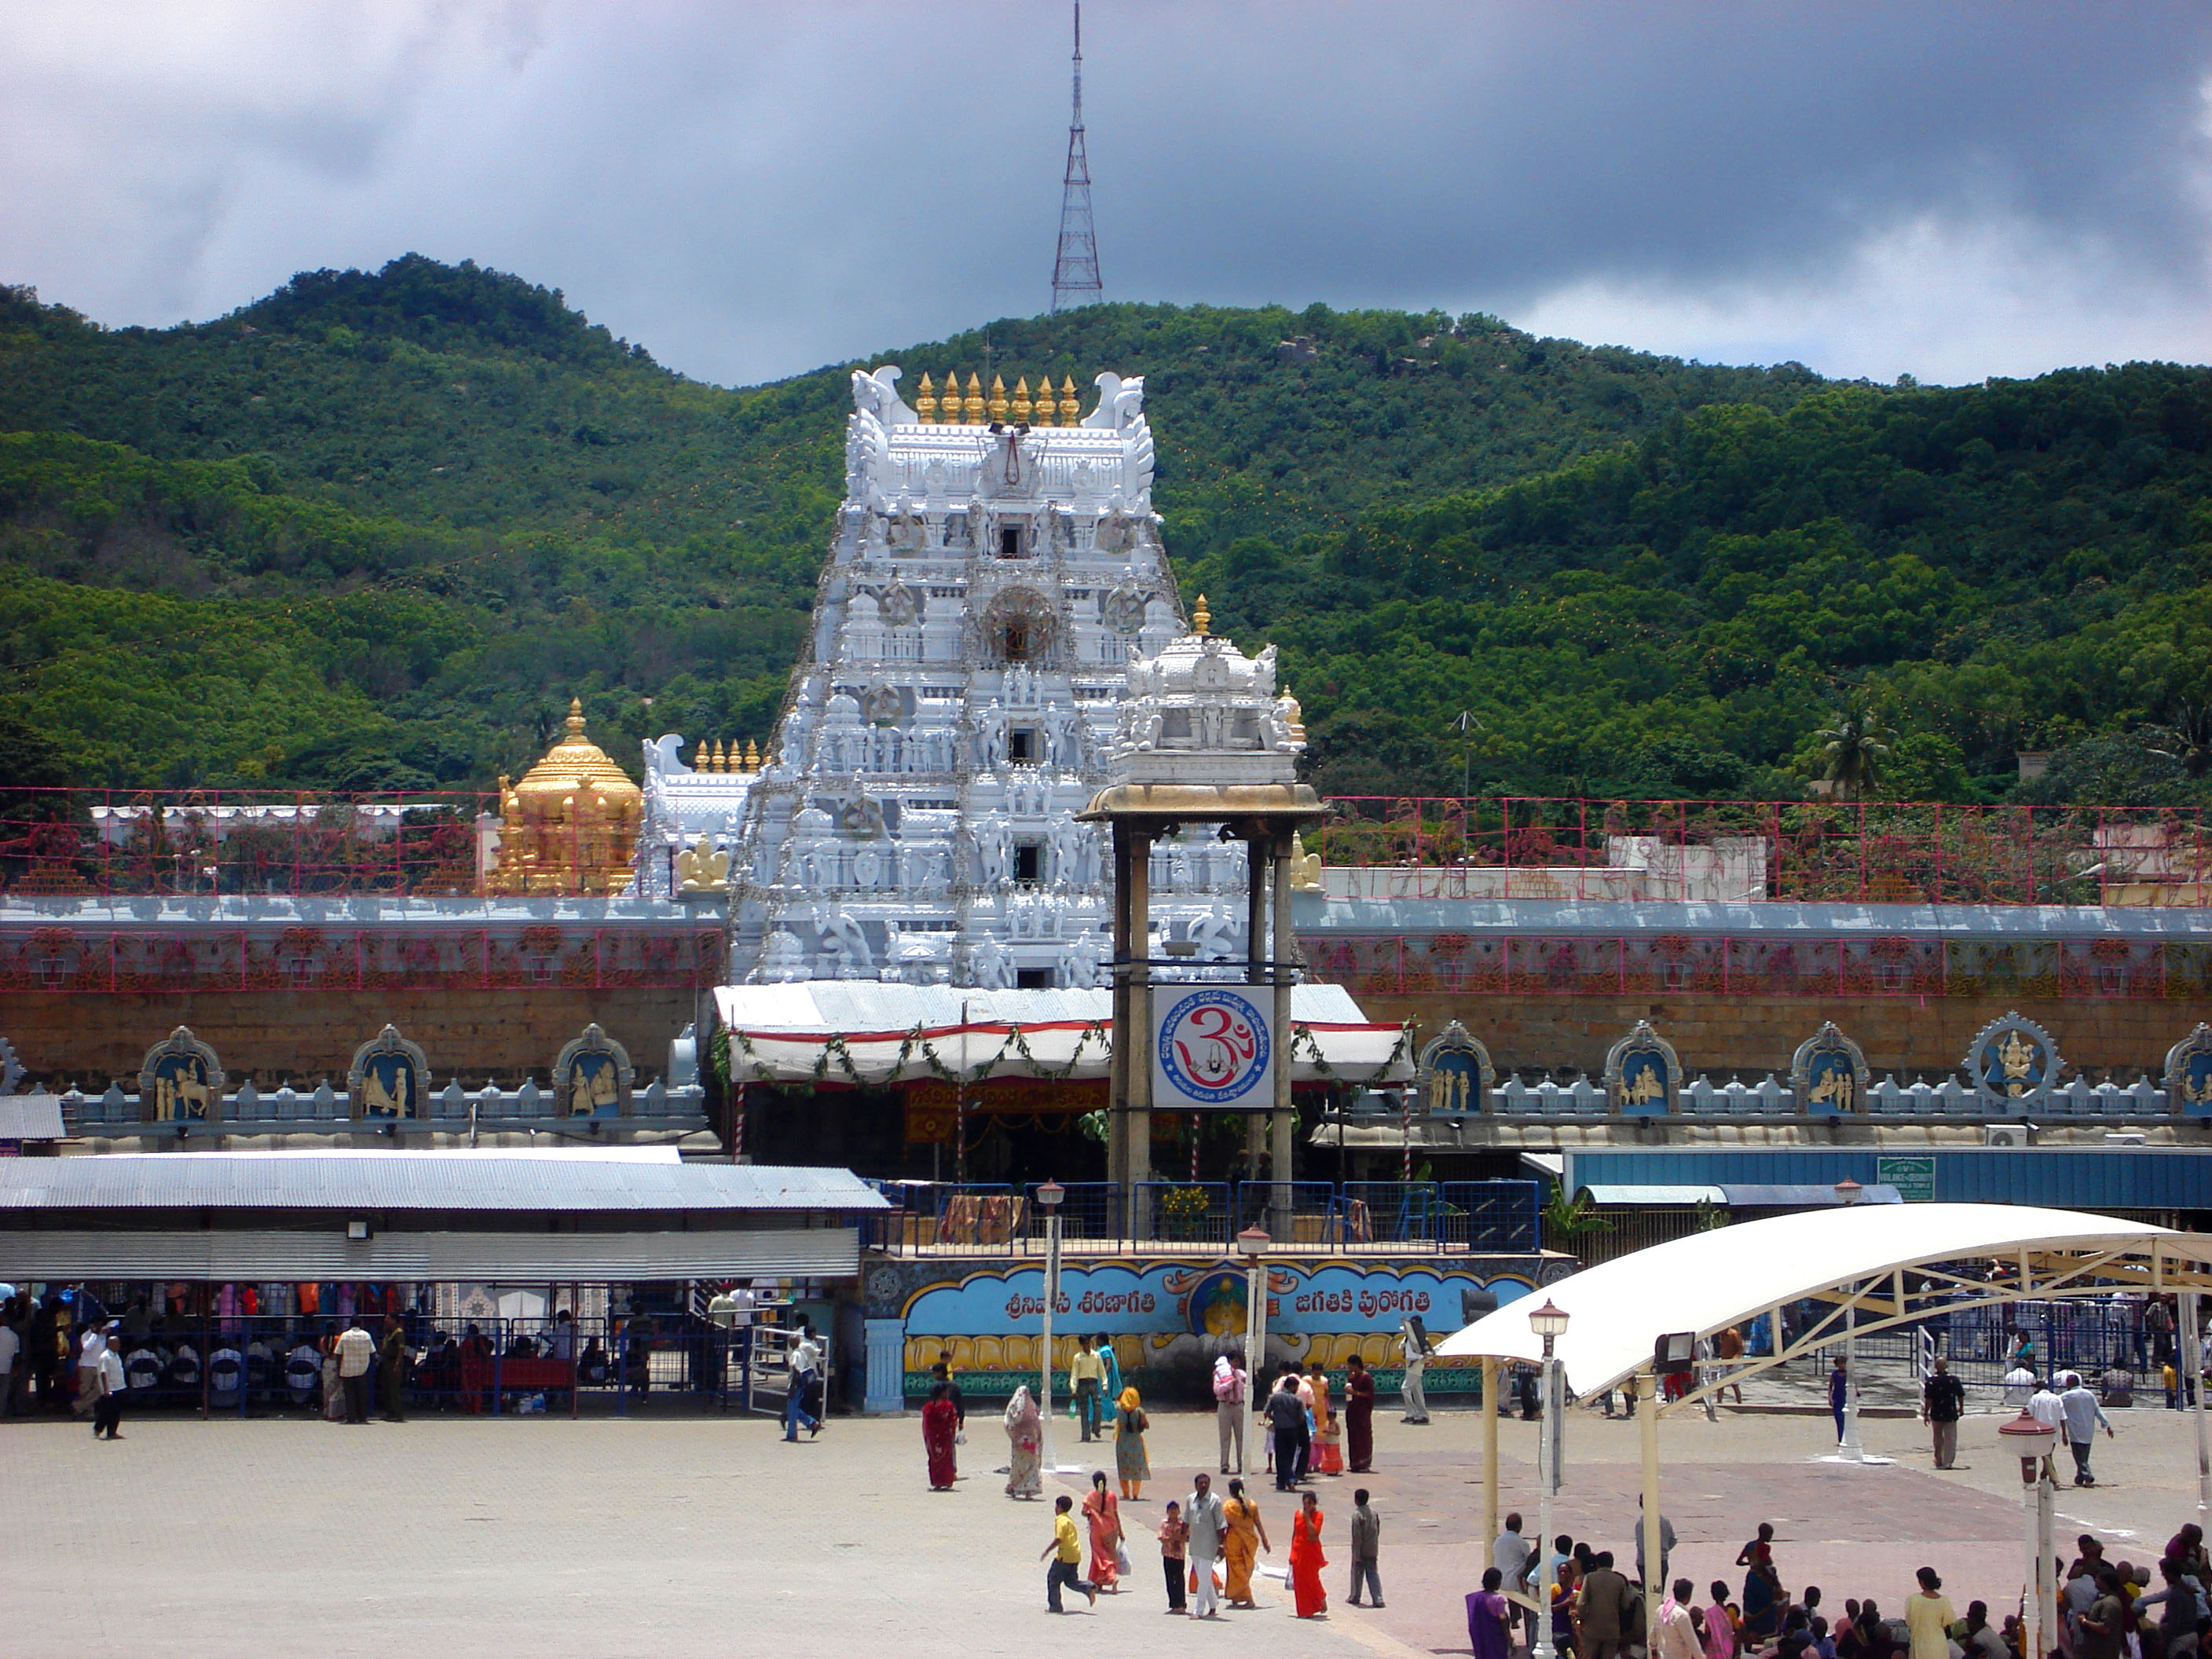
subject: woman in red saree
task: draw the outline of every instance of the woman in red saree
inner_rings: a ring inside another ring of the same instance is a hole
[[[1118,1554],[1123,1542],[1116,1499],[1109,1488],[1108,1477],[1102,1469],[1093,1474],[1093,1490],[1084,1500],[1081,1510],[1088,1523],[1091,1558],[1090,1580],[1101,1593],[1117,1593]]]
[[[1353,1354],[1347,1360],[1346,1400],[1343,1415],[1349,1468],[1352,1473],[1370,1473],[1373,1451],[1373,1415],[1376,1395],[1375,1382],[1360,1355]]]
[[[481,1414],[489,1379],[490,1346],[476,1324],[469,1323],[460,1346],[460,1407],[465,1413]]]
[[[929,1481],[932,1491],[951,1491],[957,1480],[956,1437],[958,1428],[957,1411],[951,1400],[950,1384],[940,1382],[935,1385],[921,1414],[923,1437],[927,1460]]]
[[[1328,1565],[1320,1543],[1324,1516],[1314,1492],[1304,1492],[1301,1509],[1294,1522],[1289,1555],[1289,1579],[1294,1593],[1297,1616],[1303,1619],[1326,1616],[1327,1602],[1320,1571]]]

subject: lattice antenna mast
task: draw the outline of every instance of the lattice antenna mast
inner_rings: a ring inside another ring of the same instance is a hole
[[[1073,108],[1053,288],[1052,312],[1094,301],[1103,298],[1095,235],[1082,107],[1079,0],[1075,0]]]

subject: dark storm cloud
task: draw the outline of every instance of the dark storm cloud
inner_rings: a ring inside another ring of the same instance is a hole
[[[1086,9],[1086,92],[1102,258],[1109,297],[1486,308],[1706,356],[1788,351],[1845,374],[1929,365],[1954,377],[2086,357],[2206,355],[2208,12],[2200,7],[1212,5],[1096,0]],[[758,379],[1041,308],[1046,299],[1066,116],[1066,12],[1054,4],[605,8],[523,4],[120,12],[52,12],[0,3],[0,273],[111,320],[167,322],[243,303],[301,267],[379,263],[405,249],[485,261],[547,283],[680,368],[720,380]]]

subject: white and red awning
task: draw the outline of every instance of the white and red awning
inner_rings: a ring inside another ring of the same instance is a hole
[[[732,1082],[821,1083],[876,1087],[928,1079],[1026,1077],[1083,1081],[1107,1077],[1111,1062],[1111,989],[989,990],[846,981],[809,981],[792,984],[720,987],[714,994],[718,1020],[730,1034]],[[1366,1086],[1408,1079],[1413,1070],[1411,1046],[1402,1026],[1369,1022],[1344,988],[1315,983],[1292,988],[1291,1048],[1294,1083],[1343,1083]]]

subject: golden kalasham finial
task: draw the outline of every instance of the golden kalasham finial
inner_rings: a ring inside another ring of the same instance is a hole
[[[990,386],[987,407],[990,418],[994,422],[1003,422],[1007,413],[1009,405],[1002,377],[995,373]]]
[[[1203,637],[1208,634],[1210,616],[1206,595],[1202,593],[1198,596],[1193,615],[1193,628],[1194,635]]]
[[[1073,426],[1076,424],[1079,408],[1076,389],[1072,377],[1064,376],[1059,402],[1060,425]]]
[[[972,371],[968,378],[963,411],[965,422],[970,424],[982,424],[984,416],[985,403],[978,374]]]
[[[572,736],[581,737],[585,730],[586,721],[580,697],[573,696],[566,723],[567,729]]]
[[[757,742],[748,738],[746,744],[744,770],[750,774],[760,770],[761,758]]]
[[[1020,422],[1028,422],[1031,420],[1032,408],[1025,376],[1018,379],[1010,406],[1010,411],[1014,420]]]
[[[915,407],[918,419],[922,423],[933,422],[936,417],[937,400],[930,375],[926,371],[920,380]]]

